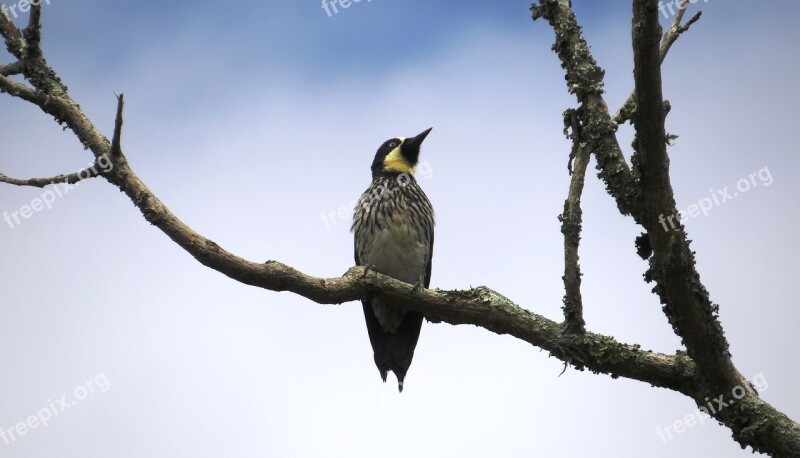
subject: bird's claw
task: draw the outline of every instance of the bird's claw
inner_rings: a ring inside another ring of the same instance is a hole
[[[367,264],[365,265],[364,266],[364,271],[361,278],[364,279],[369,273],[371,270],[374,274],[378,273],[375,266],[371,264]]]
[[[416,294],[422,289],[422,285],[421,282],[416,282],[413,286],[411,290],[411,294]]]
[[[560,341],[562,342],[552,343],[553,347],[550,351],[550,355],[562,360],[564,363],[564,367],[559,376],[563,374],[568,367],[572,366],[576,369],[582,371],[588,359],[583,347],[580,342]]]

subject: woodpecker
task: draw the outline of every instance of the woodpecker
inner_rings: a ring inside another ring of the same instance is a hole
[[[358,201],[351,230],[354,234],[355,260],[356,264],[414,285],[428,287],[430,283],[434,234],[434,213],[431,203],[415,179],[414,173],[419,157],[421,144],[432,129],[430,128],[412,138],[398,137],[387,140],[377,149],[371,168],[373,181]],[[389,370],[397,376],[399,392],[403,391],[404,379],[412,360],[424,317],[422,313],[397,306],[383,299],[371,298],[362,301],[367,328],[374,355],[374,361],[385,383]]]

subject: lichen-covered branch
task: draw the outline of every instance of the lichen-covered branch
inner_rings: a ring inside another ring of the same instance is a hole
[[[552,48],[558,56],[565,71],[567,84],[569,92],[575,94],[582,105],[580,122],[582,127],[587,149],[596,156],[599,175],[606,185],[606,189],[615,199],[620,212],[625,215],[631,215],[638,221],[639,209],[641,205],[639,191],[633,175],[625,159],[616,137],[617,125],[611,118],[607,105],[602,96],[604,72],[596,62],[589,51],[589,46],[581,34],[581,28],[570,6],[569,0],[544,0],[538,5],[531,5],[532,19],[543,18],[549,22],[555,32],[555,42]]]
[[[716,314],[716,307],[712,304],[696,270],[694,257],[682,226],[674,230],[665,230],[659,222],[661,215],[672,215],[677,213],[669,172],[669,158],[666,151],[665,114],[661,80],[659,42],[661,35],[661,28],[658,22],[658,0],[635,0],[633,33],[637,111],[635,123],[634,158],[640,170],[641,184],[646,211],[643,217],[654,253],[647,276],[657,283],[655,290],[661,298],[665,311],[677,334],[683,338],[689,355],[702,366],[700,370],[716,380],[728,379],[731,388],[742,381],[731,362],[728,351],[728,344]]]
[[[584,185],[584,179],[590,156],[590,151],[584,147],[582,140],[582,130],[579,119],[578,110],[571,109],[564,112],[564,133],[573,143],[570,159],[569,171],[571,175],[571,179],[567,198],[564,205],[564,210],[559,219],[561,223],[561,231],[564,236],[565,271],[563,278],[565,289],[564,303],[563,308],[565,319],[566,331],[573,333],[580,333],[585,332],[585,322],[583,316],[583,307],[580,287],[581,281],[581,275],[578,250],[580,241],[582,221],[582,213],[580,201]]]
[[[700,19],[702,12],[697,12],[686,24],[682,24],[682,20],[689,5],[689,0],[682,0],[671,26],[662,38],[660,50],[660,58],[662,65],[672,46],[682,34],[688,30],[696,22]],[[613,117],[614,122],[620,125],[631,119],[635,112],[635,94],[633,91]]]
[[[4,77],[20,74],[22,73],[22,66],[21,62],[17,61],[9,64],[4,64],[0,65],[0,76],[6,76]]]
[[[21,60],[23,57],[24,41],[22,33],[13,23],[5,8],[0,8],[0,35],[2,35],[6,45],[6,49],[15,57]]]
[[[664,122],[668,105],[662,98],[660,66],[670,46],[700,16],[696,15],[686,25],[681,26],[682,12],[660,46],[661,34],[657,10],[658,0],[634,0],[633,31],[637,104],[635,115],[629,107],[621,117],[634,119],[637,132],[632,172],[627,168],[616,141],[616,122],[611,120],[602,97],[602,73],[590,53],[568,0],[540,0],[539,5],[532,5],[533,18],[545,18],[555,30],[556,40],[553,48],[562,62],[570,92],[576,94],[582,105],[580,123],[587,135],[587,142],[598,159],[598,165],[609,192],[616,200],[622,214],[631,214],[648,232],[638,239],[640,254],[651,259],[646,278],[657,283],[655,289],[677,334],[683,338],[689,358],[696,363],[697,375],[683,391],[702,406],[711,398],[727,403],[728,407],[711,414],[731,429],[734,437],[741,445],[778,456],[795,456],[800,448],[800,426],[762,400],[731,363],[727,348],[727,344],[713,304],[696,271],[694,257],[682,227],[675,231],[664,231],[658,220],[659,215],[675,215],[675,206],[670,181]],[[732,399],[731,394],[736,388],[742,399]]]
[[[673,215],[677,212],[670,179],[665,128],[665,107],[662,95],[660,46],[661,29],[658,19],[658,0],[633,0],[633,25],[634,71],[637,112],[635,117],[634,164],[640,169],[641,185],[646,211],[642,216],[653,252],[646,278],[656,283],[654,290],[660,298],[665,312],[677,335],[681,337],[690,357],[697,365],[699,383],[692,396],[700,406],[708,396],[726,395],[724,400],[731,401],[731,407],[718,412],[715,417],[731,428],[736,440],[757,450],[785,456],[792,449],[795,453],[800,436],[798,425],[763,402],[749,386],[731,361],[726,337],[717,316],[718,306],[712,303],[696,269],[694,253],[690,248],[688,238],[682,225],[673,230],[664,230],[659,220],[666,215]],[[737,386],[747,391],[743,402],[733,399],[730,394]]]
[[[96,163],[91,166],[74,173],[68,174],[61,174],[56,176],[45,178],[38,178],[20,179],[9,177],[0,172],[0,183],[5,183],[20,186],[26,186],[42,188],[45,186],[60,183],[74,184],[80,181],[98,176],[102,174],[102,168]]]

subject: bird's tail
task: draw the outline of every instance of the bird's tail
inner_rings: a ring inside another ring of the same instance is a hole
[[[374,354],[374,360],[385,383],[388,371],[394,372],[398,380],[398,388],[402,393],[405,376],[412,361],[415,348],[417,344],[424,315],[415,311],[407,311],[396,331],[392,333],[387,333],[380,324],[369,301],[363,301],[363,308],[369,335]]]

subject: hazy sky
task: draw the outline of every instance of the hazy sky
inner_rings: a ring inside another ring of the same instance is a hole
[[[388,137],[413,135],[434,126],[421,152],[426,167],[419,178],[437,213],[432,286],[448,289],[488,285],[532,311],[561,320],[563,243],[557,218],[566,196],[568,143],[561,134],[561,111],[577,105],[566,89],[548,24],[529,20],[529,1],[483,2],[361,1],[328,16],[319,2],[151,2],[51,0],[44,10],[44,51],[85,112],[110,138],[117,92],[126,95],[125,153],[137,173],[180,219],[229,250],[256,262],[277,259],[316,276],[339,276],[353,264],[349,216],[337,216],[368,186],[374,150]],[[0,457],[262,457],[266,456],[649,457],[752,456],[732,441],[730,431],[705,418],[677,434],[675,425],[696,410],[691,399],[637,382],[563,369],[559,361],[521,341],[473,327],[425,324],[402,396],[393,381],[383,384],[373,363],[360,303],[321,306],[299,297],[244,286],[202,266],[144,220],[128,199],[107,182],[94,179],[72,189],[0,187],[0,212],[16,213],[47,192],[61,191],[49,205],[12,225],[0,220],[0,311]],[[796,300],[800,175],[795,133],[800,3],[793,1],[698,0],[705,15],[673,48],[664,68],[664,94],[673,103],[666,128],[680,137],[669,151],[678,208],[710,207],[686,221],[702,277],[720,311],[735,363],[746,377],[759,377],[764,398],[794,419],[799,419]],[[681,346],[641,276],[647,266],[635,253],[634,238],[641,230],[624,218],[590,169],[584,194],[583,295],[588,329],[657,351],[672,353]],[[0,93],[0,172],[21,178],[77,171],[93,157],[39,109]],[[606,69],[607,102],[615,111],[633,88],[629,1],[573,1],[597,61]],[[35,425],[20,435],[15,426],[33,416]],[[721,190],[737,196],[708,207]],[[627,150],[632,134],[626,126],[619,139]]]

